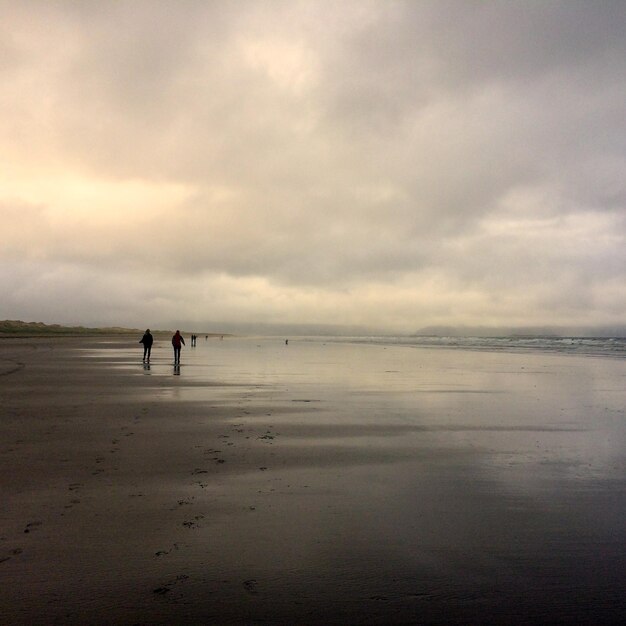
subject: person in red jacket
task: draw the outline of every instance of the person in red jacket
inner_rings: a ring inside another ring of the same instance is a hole
[[[174,351],[174,361],[175,365],[180,364],[180,359],[181,345],[185,345],[185,342],[179,330],[176,331],[172,338],[172,343]]]

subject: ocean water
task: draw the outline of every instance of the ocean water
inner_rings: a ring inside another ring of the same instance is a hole
[[[534,351],[567,354],[616,357],[621,358],[626,358],[626,337],[575,337],[529,336],[475,337],[427,336],[358,336],[354,337],[339,337],[325,338],[326,341],[421,347],[450,348],[477,350],[522,352]],[[310,338],[311,341],[319,341],[319,338]]]

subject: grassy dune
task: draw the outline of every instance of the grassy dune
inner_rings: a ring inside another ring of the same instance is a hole
[[[60,336],[87,336],[110,335],[142,335],[145,329],[134,329],[117,327],[92,328],[80,326],[64,326],[56,324],[45,324],[41,322],[26,322],[18,320],[5,320],[0,322],[0,338],[15,337]],[[202,331],[183,331],[183,335],[187,336],[194,333],[200,336],[207,335],[211,337],[220,336],[233,336],[225,333],[210,333]],[[160,337],[171,336],[172,330],[152,330],[153,335]]]
[[[39,322],[26,322],[18,320],[5,320],[0,322],[0,337],[33,336],[41,336],[60,335],[69,336],[86,335],[135,334],[143,332],[137,329],[130,329],[117,327],[101,328],[89,328],[81,326],[64,326],[56,324],[49,325]]]

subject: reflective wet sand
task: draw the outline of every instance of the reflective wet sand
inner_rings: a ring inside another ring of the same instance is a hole
[[[340,344],[276,339],[200,339],[196,348],[184,348],[181,369],[174,370],[170,346],[157,340],[149,368],[141,363],[140,345],[122,340],[3,340],[0,344],[1,437],[0,458],[3,504],[0,520],[1,623],[239,624],[538,623],[620,623],[625,615],[626,533],[626,361],[604,358]]]

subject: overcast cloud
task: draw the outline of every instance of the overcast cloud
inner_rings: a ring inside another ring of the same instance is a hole
[[[3,226],[0,242],[0,318],[92,325],[213,327],[221,322],[357,324],[408,332],[432,324],[505,325],[612,325],[625,323],[626,299],[626,3],[620,1],[306,1],[133,1],[121,2],[0,2],[0,210]]]

